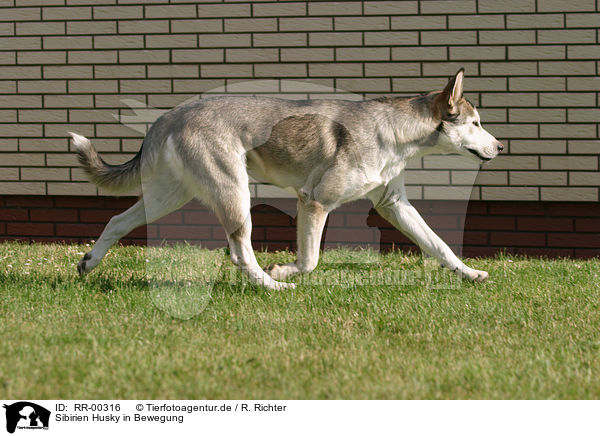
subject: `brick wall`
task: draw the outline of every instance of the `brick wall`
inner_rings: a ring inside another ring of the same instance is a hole
[[[98,193],[78,168],[65,134],[70,129],[91,137],[109,162],[122,162],[138,149],[142,133],[120,124],[112,115],[132,115],[126,98],[163,110],[206,91],[284,93],[289,80],[309,82],[303,93],[290,91],[289,98],[316,97],[319,92],[331,93],[331,89],[345,90],[368,97],[384,94],[404,95],[439,88],[460,66],[467,68],[466,95],[479,106],[485,126],[508,144],[507,150],[478,176],[471,198],[486,200],[549,200],[597,201],[600,176],[598,169],[599,76],[598,71],[600,53],[598,1],[510,0],[315,2],[210,2],[122,0],[0,0],[0,194],[94,195]],[[413,163],[408,178],[412,199],[448,198],[448,193],[435,186],[470,184],[469,165],[461,159],[451,160],[428,157]],[[259,86],[238,82],[258,79],[263,80]]]
[[[527,208],[543,207],[546,214],[554,210],[548,201],[597,202],[600,183],[599,161],[600,0],[492,0],[303,2],[291,1],[69,0],[0,0],[0,193],[19,201],[27,196],[75,196],[84,205],[87,198],[108,194],[88,183],[71,150],[65,131],[72,130],[90,137],[109,163],[119,163],[131,158],[139,148],[146,124],[174,105],[201,95],[251,93],[299,98],[334,97],[369,98],[381,95],[408,95],[440,88],[459,67],[466,68],[466,94],[479,108],[485,127],[507,145],[504,153],[479,171],[462,158],[429,156],[410,163],[407,179],[412,200],[462,199],[529,202]],[[282,191],[263,185],[251,186],[255,198],[287,197]],[[97,228],[87,226],[84,234],[97,235]],[[510,231],[526,231],[515,223]],[[569,231],[578,232],[573,220]],[[15,229],[3,224],[0,231]]]
[[[503,251],[515,254],[551,256],[591,257],[600,255],[600,203],[558,202],[537,202],[417,200],[412,202],[428,223],[456,252],[465,256],[486,256]],[[92,196],[84,198],[72,196],[0,196],[0,242],[8,240],[87,243],[97,238],[110,218],[133,204],[136,198]],[[340,246],[369,247],[382,252],[397,249],[412,251],[417,249],[407,238],[376,214],[368,201],[364,200],[344,205],[330,214],[324,232],[321,248],[328,248]],[[183,208],[146,227],[138,228],[120,241],[125,244],[189,243],[210,248],[227,246],[225,234],[214,214],[197,202],[193,201]],[[278,199],[272,202],[257,200],[252,209],[253,232],[252,237],[255,249],[279,250],[296,248],[295,216],[295,201],[291,199]]]

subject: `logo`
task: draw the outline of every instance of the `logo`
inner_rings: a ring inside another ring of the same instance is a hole
[[[7,405],[2,405],[6,410],[6,428],[9,433],[14,433],[16,429],[48,429],[51,412],[45,408],[31,402],[22,401]]]

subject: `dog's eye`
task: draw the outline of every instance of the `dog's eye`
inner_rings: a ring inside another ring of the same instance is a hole
[[[475,127],[480,127],[480,122],[478,120],[474,120],[476,121],[473,121],[473,125],[477,126]]]

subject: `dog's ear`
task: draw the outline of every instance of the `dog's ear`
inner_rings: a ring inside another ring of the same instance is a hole
[[[454,77],[450,79],[448,83],[442,92],[442,94],[444,101],[448,106],[451,113],[455,109],[458,103],[463,96],[463,88],[464,70],[465,69],[461,68]]]
[[[463,88],[464,70],[462,67],[448,82],[446,86],[442,92],[438,93],[434,100],[432,108],[434,114],[434,118],[439,118],[443,119],[450,114],[455,114],[458,108],[458,104],[463,96]]]

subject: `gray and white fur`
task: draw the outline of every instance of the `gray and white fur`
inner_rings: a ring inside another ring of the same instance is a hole
[[[470,280],[485,281],[489,273],[467,267],[428,226],[407,199],[404,184],[404,168],[411,158],[433,153],[458,153],[481,163],[495,157],[504,147],[481,127],[479,115],[474,106],[463,98],[463,69],[448,81],[444,90],[410,98],[383,98],[367,101],[320,100],[296,101],[262,97],[220,97],[202,100],[177,107],[158,118],[147,133],[140,151],[132,160],[121,165],[108,165],[100,157],[87,138],[71,133],[82,166],[96,185],[117,191],[142,185],[143,195],[135,205],[110,220],[94,247],[77,265],[82,276],[96,267],[112,245],[134,228],[153,221],[179,208],[196,196],[215,212],[226,232],[232,260],[252,281],[269,289],[292,288],[294,284],[282,282],[290,275],[312,271],[317,265],[322,232],[328,213],[340,205],[361,198],[369,198],[381,215],[447,268]],[[271,265],[263,271],[257,263],[251,244],[251,229],[249,175],[258,180],[293,189],[298,197],[297,238],[297,262],[282,265]]]

